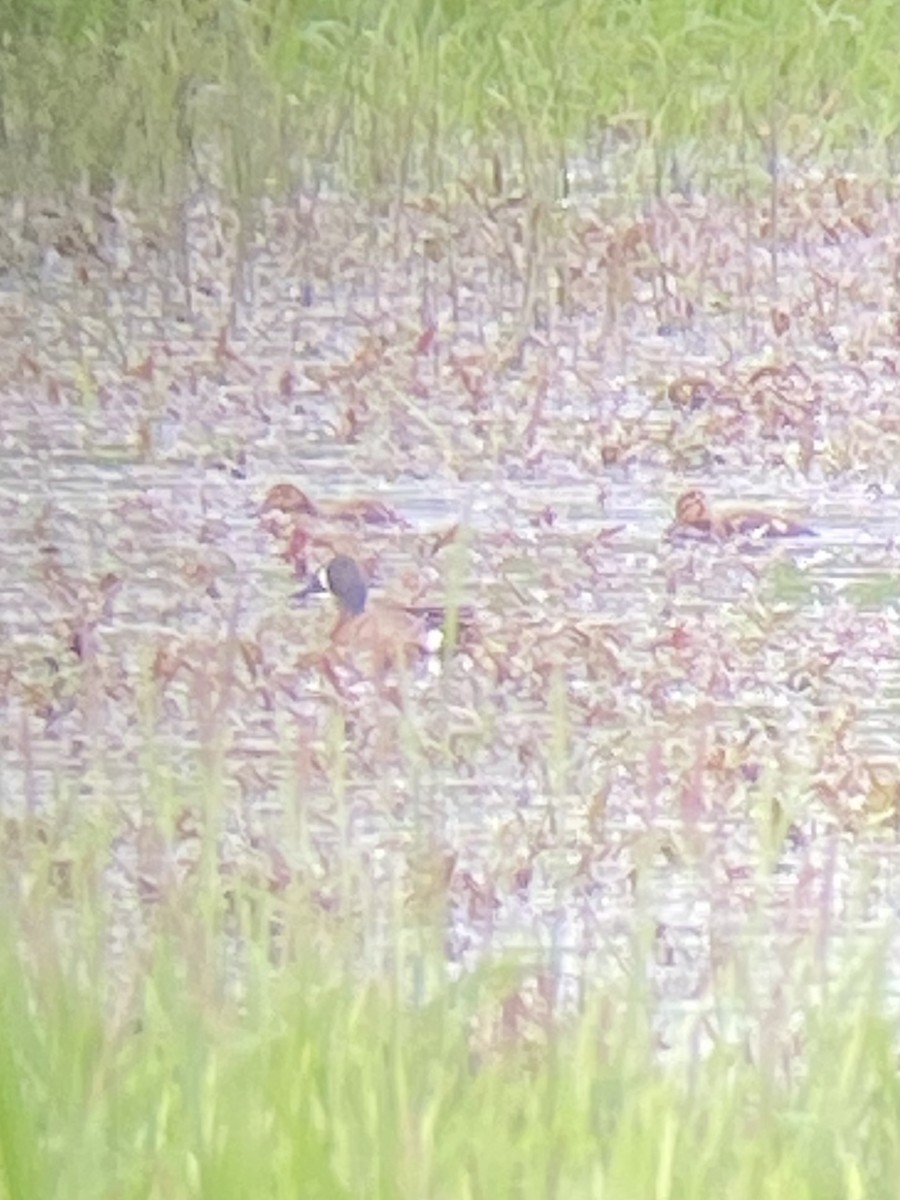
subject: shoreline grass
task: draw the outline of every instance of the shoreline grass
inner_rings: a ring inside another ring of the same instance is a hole
[[[25,1198],[60,1195],[250,1197],[548,1197],[590,1195],[761,1197],[890,1196],[900,1163],[900,1115],[894,1030],[876,1001],[881,973],[874,957],[831,987],[822,1004],[784,995],[780,1011],[749,1014],[746,1036],[663,1065],[649,998],[632,982],[623,990],[597,981],[578,1017],[552,1018],[552,982],[511,966],[486,969],[449,983],[437,958],[414,956],[430,980],[427,997],[414,1004],[403,981],[408,963],[364,979],[344,955],[311,938],[292,963],[273,971],[267,950],[268,931],[246,937],[244,983],[239,996],[226,984],[218,932],[169,898],[161,905],[158,935],[142,976],[125,991],[99,968],[94,918],[75,937],[25,949],[8,914],[0,938],[0,1195]]]
[[[185,170],[203,174],[210,151],[229,191],[242,198],[319,183],[402,194],[408,186],[432,191],[461,178],[495,189],[565,190],[566,167],[624,139],[662,156],[658,171],[686,171],[706,145],[705,170],[724,160],[766,163],[773,151],[786,156],[880,148],[888,159],[896,153],[898,83],[895,6],[877,0],[860,10],[839,3],[782,5],[749,0],[725,7],[710,0],[593,4],[580,0],[527,4],[405,3],[300,4],[274,0],[252,6],[173,0],[147,6],[50,1],[1,14],[0,160],[13,190],[38,195],[88,177],[96,187],[113,181],[152,195],[180,192]],[[672,151],[681,156],[677,168],[665,159]]]

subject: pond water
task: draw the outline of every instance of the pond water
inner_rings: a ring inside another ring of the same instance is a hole
[[[216,195],[199,195],[186,221],[187,261],[124,210],[93,226],[96,253],[68,258],[52,230],[0,290],[0,506],[6,535],[0,565],[3,624],[2,812],[86,815],[112,805],[122,823],[110,853],[110,886],[127,895],[142,867],[138,832],[163,795],[172,813],[203,811],[211,787],[220,798],[223,872],[257,871],[273,890],[300,886],[322,904],[367,911],[371,947],[381,944],[398,898],[441,892],[449,969],[459,971],[502,951],[553,975],[561,1002],[576,1003],[586,981],[646,970],[660,996],[661,1042],[669,1046],[730,1025],[717,1010],[717,981],[749,962],[759,1004],[797,969],[797,943],[819,936],[809,960],[829,968],[892,927],[897,905],[898,732],[898,356],[887,313],[898,212],[884,189],[856,180],[848,191],[812,177],[785,190],[777,287],[760,211],[750,202],[662,200],[636,214],[567,209],[545,243],[533,205],[417,207],[380,217],[334,198],[268,206],[246,263],[235,261],[232,214]],[[477,610],[475,649],[404,681],[401,705],[348,660],[331,679],[320,667],[334,618],[330,598],[295,601],[298,578],[341,551],[369,564],[375,600],[462,594]],[[668,537],[677,495],[700,486],[722,512],[729,504],[787,512],[815,529],[814,538],[682,541]],[[332,513],[301,520],[307,539],[301,563],[284,559],[285,531],[260,518],[268,489],[287,481]],[[391,507],[396,521],[343,520],[334,507],[364,497]],[[346,858],[357,864],[348,896]]]

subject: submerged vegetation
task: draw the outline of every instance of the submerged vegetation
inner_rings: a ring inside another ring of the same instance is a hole
[[[896,4],[756,0],[157,0],[0,0],[0,452],[3,456],[0,677],[0,1197],[320,1197],[324,1198],[890,1197],[900,1170],[896,955],[898,825],[896,465],[900,458],[895,166],[900,105]],[[365,601],[336,614],[310,583],[321,566],[352,557]],[[420,661],[420,622],[438,615],[452,654]],[[384,640],[400,613],[417,633],[401,654]]]

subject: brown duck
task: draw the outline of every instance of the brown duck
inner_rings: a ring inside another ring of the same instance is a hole
[[[746,539],[752,541],[781,537],[815,536],[814,531],[780,514],[758,509],[731,508],[713,512],[704,491],[693,489],[682,494],[676,502],[675,518],[668,535],[675,538],[702,538],[713,540]]]

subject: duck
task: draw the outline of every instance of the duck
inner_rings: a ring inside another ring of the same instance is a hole
[[[692,489],[681,494],[676,501],[675,519],[669,531],[670,538],[699,538],[713,540],[744,538],[754,541],[770,538],[816,536],[813,530],[779,514],[757,509],[727,509],[714,513],[705,494],[701,489]]]
[[[259,514],[264,522],[274,514],[293,519],[305,517],[321,521],[334,521],[373,525],[406,527],[407,523],[395,510],[379,501],[371,499],[352,500],[324,506],[317,504],[302,490],[290,483],[279,483],[270,488],[259,509]]]
[[[296,577],[308,577],[310,557],[327,553],[335,555],[356,548],[356,540],[365,526],[408,528],[407,523],[396,511],[376,500],[364,499],[335,503],[323,508],[292,483],[279,483],[270,488],[258,510],[261,526],[277,543],[279,556],[290,564]]]
[[[331,634],[331,645],[334,650],[351,654],[355,660],[367,658],[375,674],[382,675],[393,668],[408,669],[423,659],[447,651],[449,642],[470,631],[474,621],[474,611],[468,606],[402,604],[387,600],[370,601],[367,577],[357,560],[349,555],[339,553],[315,573],[295,597],[299,600],[314,594],[330,593],[337,602],[338,618]]]

